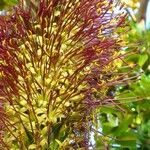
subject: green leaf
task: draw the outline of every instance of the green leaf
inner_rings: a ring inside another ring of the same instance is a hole
[[[134,91],[134,93],[138,96],[146,99],[150,99],[150,89],[149,91],[150,87],[150,75],[146,76],[147,75],[143,75],[141,79],[142,80],[138,82],[137,86]]]
[[[132,123],[133,119],[134,116],[127,114],[126,113],[124,120],[119,120],[122,122],[120,124],[112,129],[112,134],[115,136],[119,136],[124,133],[127,132],[128,128],[128,126]]]
[[[3,10],[9,8],[7,7],[11,7],[17,4],[18,0],[0,0],[0,10]]]
[[[142,67],[148,59],[148,55],[147,54],[144,54],[140,55],[138,63],[140,67]]]

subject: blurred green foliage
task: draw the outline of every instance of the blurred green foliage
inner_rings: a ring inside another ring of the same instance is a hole
[[[3,10],[13,6],[14,5],[19,1],[17,0],[0,0],[0,10]]]
[[[125,40],[128,46],[122,51],[125,53],[132,53],[126,57],[125,61],[126,63],[121,66],[120,72],[127,73],[130,80],[125,84],[120,86],[117,86],[115,91],[116,103],[121,104],[117,108],[116,106],[104,107],[99,110],[99,116],[100,124],[102,132],[99,136],[95,136],[96,144],[96,148],[103,147],[104,149],[103,144],[111,150],[123,150],[121,149],[130,150],[150,150],[150,39],[150,30],[143,30],[140,24],[132,23],[130,25],[131,29],[129,33],[127,33],[123,40]],[[135,76],[137,78],[131,78]]]

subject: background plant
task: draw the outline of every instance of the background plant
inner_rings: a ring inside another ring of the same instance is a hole
[[[116,86],[110,91],[116,95],[116,99],[119,99],[120,105],[123,111],[116,111],[116,109],[112,107],[106,107],[100,108],[99,112],[99,123],[102,128],[101,129],[99,135],[95,137],[97,148],[101,146],[105,142],[105,143],[109,149],[131,149],[129,150],[138,149],[150,149],[149,144],[149,97],[149,88],[150,90],[149,83],[149,63],[150,65],[149,56],[149,42],[150,34],[149,30],[145,30],[145,28],[142,24],[135,20],[130,20],[130,27],[131,29],[129,33],[122,37],[127,46],[121,53],[128,53],[132,52],[132,54],[128,56],[124,60],[125,64],[121,62],[120,72],[126,72],[127,76],[126,78],[130,78],[127,83],[126,81],[123,86]],[[131,77],[138,76],[138,80]],[[119,32],[123,32],[122,28]],[[105,138],[102,136],[106,134]],[[102,141],[103,137],[104,141]],[[132,17],[135,18],[137,17]]]
[[[16,4],[17,4],[17,0],[1,0],[0,3],[0,10],[3,10],[8,8]]]

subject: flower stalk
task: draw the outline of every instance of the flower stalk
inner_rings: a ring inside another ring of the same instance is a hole
[[[0,86],[0,93],[1,99],[5,101],[4,107],[4,111],[7,117],[4,122],[5,130],[6,134],[3,139],[5,143],[4,147],[6,146],[13,149],[52,149],[75,149],[79,148],[88,149],[90,146],[90,129],[92,122],[92,114],[94,109],[102,104],[98,102],[103,100],[107,97],[106,93],[108,89],[107,82],[111,82],[116,76],[112,74],[116,69],[113,61],[121,46],[114,31],[118,27],[123,26],[126,17],[124,13],[116,14],[112,8],[116,7],[114,0],[74,0],[76,1],[68,0],[39,0],[39,4],[37,4],[37,8],[33,10],[31,6],[25,6],[22,2],[14,8],[14,13],[5,18],[0,18]],[[111,74],[109,79],[105,79],[106,74]]]

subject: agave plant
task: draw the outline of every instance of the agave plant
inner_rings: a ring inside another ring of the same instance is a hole
[[[121,57],[117,53],[120,49],[121,41],[117,40],[119,35],[114,32],[116,28],[124,26],[124,21],[127,16],[123,13],[116,14],[114,8],[118,6],[121,10],[122,5],[111,0],[39,0],[39,3],[31,7],[33,5],[25,5],[22,0],[14,9],[13,14],[0,19],[0,98],[2,113],[0,111],[1,123],[3,127],[4,135],[0,140],[2,147],[11,150],[21,149],[19,150],[34,149],[39,150],[43,149],[52,150],[59,149],[63,150],[80,149],[89,149],[92,145],[90,141],[90,135],[92,123],[94,119],[95,109],[112,102],[107,94],[109,87],[116,83],[117,79],[119,79],[116,75],[116,67],[113,60]]]

